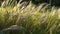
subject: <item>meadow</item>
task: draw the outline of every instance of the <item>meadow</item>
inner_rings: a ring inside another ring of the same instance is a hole
[[[0,8],[0,34],[60,34],[60,8],[58,8],[54,6],[50,6],[49,4],[45,3],[43,3],[38,6],[35,5],[30,2],[26,7],[26,4],[28,3],[25,2],[20,4],[19,3],[16,5],[12,3],[11,4],[7,3],[9,4],[5,3],[2,3],[2,6]],[[9,30],[7,29],[11,26],[15,27],[12,25],[17,25],[22,27],[25,29],[21,30],[23,29],[19,30],[11,30],[13,29]],[[5,30],[6,29],[8,30]],[[5,31],[2,31],[3,30]]]

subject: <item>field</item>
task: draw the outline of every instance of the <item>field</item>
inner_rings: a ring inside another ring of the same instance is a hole
[[[36,7],[36,6],[31,3],[28,5],[27,4],[27,8],[24,4],[23,6],[23,2],[22,4],[17,4],[15,7],[12,3],[10,6],[4,6],[4,5],[0,7],[0,33],[3,34],[60,34],[60,8],[54,7],[56,6],[51,6],[48,4],[43,3]],[[16,26],[16,30],[13,30],[15,26]],[[19,29],[21,28],[22,26],[22,28],[20,31]],[[19,28],[18,27],[19,25]],[[21,26],[21,27],[20,28],[20,26]],[[10,28],[12,29],[9,29]]]

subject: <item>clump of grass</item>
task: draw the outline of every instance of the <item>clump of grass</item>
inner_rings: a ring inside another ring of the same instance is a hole
[[[51,12],[41,13],[40,12],[32,12],[30,13],[30,11],[24,13],[23,11],[22,13],[18,13],[16,15],[14,15],[15,14],[15,12],[12,13],[9,13],[9,11],[5,9],[1,10],[0,11],[2,11],[2,12],[0,12],[0,27],[1,27],[1,29],[3,29],[8,27],[12,25],[19,25],[19,26],[23,26],[26,30],[24,34],[48,34],[49,33],[49,34],[54,34],[54,33],[56,34],[56,33],[60,31],[58,29],[59,28],[59,22],[60,22],[60,19],[58,19],[58,16],[57,16],[58,14],[56,13],[55,14],[53,13],[54,12],[54,10],[51,10]],[[54,14],[53,16],[52,14]],[[19,12],[17,11],[17,12]],[[2,12],[4,12],[2,13]],[[12,10],[13,11],[13,10]],[[13,15],[13,16],[12,15]],[[58,31],[57,30],[58,30]],[[57,31],[57,32],[56,31]]]
[[[46,5],[44,2],[43,4],[39,5],[37,8],[35,5],[32,4],[30,2],[28,6],[22,6],[23,4],[19,4],[19,6],[12,7],[10,6],[10,7],[0,8],[0,30],[3,30],[3,29],[7,28],[13,25],[18,25],[18,26],[21,26],[24,27],[26,31],[23,30],[24,32],[21,32],[19,31],[19,33],[18,32],[17,30],[16,33],[18,33],[18,34],[59,34],[60,33],[60,29],[59,28],[60,28],[60,19],[59,19],[59,16],[58,16],[59,14],[58,14],[57,9],[55,7],[53,7],[50,9],[45,8],[48,7],[49,5]],[[7,31],[7,34],[9,33],[10,34],[12,32],[13,34],[15,34],[14,30],[13,32],[12,31],[9,32],[9,30]],[[43,6],[45,6],[43,7]],[[45,5],[46,5],[46,6]],[[22,7],[21,6],[22,6]],[[50,8],[50,7],[49,8]],[[47,9],[47,10],[46,10]]]

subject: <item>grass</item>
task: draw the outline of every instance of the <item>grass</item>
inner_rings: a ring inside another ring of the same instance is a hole
[[[15,8],[10,6],[8,7],[2,8],[4,7],[0,8],[0,30],[2,30],[9,27],[13,25],[16,25],[24,27],[26,31],[22,30],[23,31],[11,31],[9,30],[4,33],[9,34],[60,34],[60,18],[58,13],[60,12],[56,11],[59,9],[57,9],[54,7],[53,7],[50,9],[45,8],[42,6],[46,4],[41,4],[40,6],[36,7],[34,6],[36,5],[29,4],[25,9],[21,9],[24,7],[26,6],[24,6],[21,8],[20,8],[21,6],[15,6]],[[46,6],[44,7],[48,7],[50,6]],[[47,10],[46,11],[46,9],[47,9]]]

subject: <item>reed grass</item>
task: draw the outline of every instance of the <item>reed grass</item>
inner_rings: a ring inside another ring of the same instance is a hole
[[[13,6],[14,5],[10,6],[2,7],[0,9],[0,29],[1,31],[5,29],[5,28],[9,28],[10,26],[15,25],[21,26],[25,28],[25,32],[24,30],[18,31],[15,30],[14,32],[13,30],[9,31],[11,30],[5,31],[2,33],[9,34],[60,34],[60,19],[59,14],[60,16],[59,12],[60,10],[53,6],[52,8],[49,4],[44,3],[42,4],[41,4],[38,6],[37,7],[30,2],[29,5],[25,6],[27,5],[23,3],[21,4],[18,3],[17,5]],[[0,33],[1,33],[1,32],[0,31]]]

